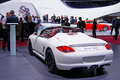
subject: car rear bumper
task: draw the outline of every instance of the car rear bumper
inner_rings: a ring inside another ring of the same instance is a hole
[[[83,53],[85,52],[81,53],[75,53],[71,54],[71,53],[60,55],[62,56],[59,55],[56,60],[56,65],[58,69],[65,70],[70,70],[74,68],[80,68],[87,67],[85,68],[90,69],[90,67],[94,65],[98,66],[98,68],[102,66],[110,65],[112,63],[113,59],[113,51],[111,50],[110,50],[103,52],[104,51],[100,51],[96,53],[95,51],[90,52],[90,51]]]
[[[99,68],[102,66],[109,66],[112,62],[112,60],[108,60],[110,61],[99,62],[93,63],[87,63],[73,64],[57,64],[57,68],[61,70],[70,70],[76,68],[83,68],[90,69],[94,66],[98,66],[96,67]]]

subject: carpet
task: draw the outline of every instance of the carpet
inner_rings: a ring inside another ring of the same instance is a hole
[[[17,40],[16,43],[17,48],[18,47],[23,46],[27,46],[27,40],[24,40],[24,42],[21,42],[21,40]],[[1,39],[0,44],[0,49],[2,47],[2,43],[3,41]],[[6,45],[7,47],[7,44]]]
[[[104,37],[96,37],[103,40],[109,43],[120,45],[120,37],[119,35],[118,40],[116,40],[111,36],[108,36]]]

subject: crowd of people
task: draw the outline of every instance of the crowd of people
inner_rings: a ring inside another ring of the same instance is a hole
[[[7,25],[7,23],[18,23],[18,25],[16,25],[16,39],[20,39],[18,38],[21,37],[21,42],[24,42],[24,38],[25,36],[28,37],[33,33],[34,33],[35,29],[36,31],[37,29],[38,26],[37,26],[40,22],[42,20],[38,20],[41,19],[39,17],[27,16],[26,16],[24,20],[25,20],[24,22],[22,17],[20,17],[20,19],[16,16],[15,16],[14,12],[15,14],[14,10],[10,10],[12,11],[6,13],[6,16],[3,17],[2,20],[3,36],[3,38],[2,49],[5,50],[6,49],[6,45],[7,43],[7,48],[9,52],[10,50],[10,25]]]
[[[56,16],[54,13],[53,16],[52,15],[50,19],[48,19],[48,14],[47,14],[43,16],[43,20],[40,20],[44,23],[52,23],[61,24],[59,23],[64,24],[66,19],[68,19],[70,22],[70,24],[75,24],[77,21],[77,17],[74,18],[74,16],[71,16],[70,21],[67,15],[63,16],[64,15],[60,16]]]
[[[116,41],[118,38],[120,25],[120,18],[118,17],[114,18],[112,20],[112,25],[110,34],[112,35],[113,29],[115,30],[115,35],[113,37]]]
[[[61,24],[61,26],[70,26],[71,24],[76,24],[78,28],[79,27],[83,33],[84,32],[84,29],[86,26],[85,26],[85,22],[82,20],[82,17],[79,17],[77,21],[77,17],[72,16],[70,18],[68,16],[65,15],[65,16],[62,15],[61,17],[59,16],[57,18],[55,14],[53,14],[53,16],[52,15],[50,21],[48,20],[48,14],[43,16],[43,21],[45,24],[46,22],[50,22],[51,23]],[[70,19],[70,20],[69,19]]]
[[[45,22],[56,23],[61,23],[62,26],[70,26],[72,24],[77,24],[77,28],[78,26],[84,34],[84,30],[86,27],[84,20],[82,20],[82,17],[79,17],[77,21],[77,17],[74,18],[74,16],[71,16],[69,19],[68,16],[63,16],[63,14],[60,18],[60,16],[56,17],[54,13],[50,20],[49,22],[48,15],[49,14],[45,15],[44,14],[43,19],[44,24]],[[119,34],[120,21],[119,17],[115,17],[117,18],[113,18],[112,20],[110,19],[109,18],[107,22],[110,23],[112,23],[110,35],[112,35],[113,30],[115,30],[115,35],[113,37],[116,41]],[[103,20],[101,18],[97,18],[93,20],[93,24],[92,29],[93,30],[92,33],[94,38],[96,38],[96,34],[97,24],[97,20]],[[85,19],[88,20],[88,19],[89,18]]]
[[[118,38],[120,25],[120,17],[116,17],[111,20],[113,21],[108,20],[111,22],[112,22],[111,30],[110,35],[112,35],[113,29],[115,33],[113,37],[116,41]],[[97,19],[94,19],[93,22],[92,30],[93,29],[92,33],[94,38],[96,38],[96,34],[97,24]]]
[[[24,37],[28,37],[36,31],[37,31],[38,27],[39,26],[41,22],[46,23],[52,23],[61,24],[61,26],[70,26],[72,24],[76,24],[78,28],[79,27],[80,28],[82,33],[84,33],[84,30],[86,27],[84,20],[82,20],[82,17],[79,17],[77,21],[77,17],[71,16],[69,19],[68,16],[63,16],[62,14],[61,18],[59,15],[57,18],[55,14],[52,15],[54,16],[51,16],[51,19],[48,19],[48,14],[47,14],[43,16],[43,20],[39,19],[41,18],[37,16],[25,16],[24,20],[23,17],[20,17],[18,20],[18,17],[13,14],[15,13],[14,10],[10,10],[12,11],[6,13],[6,16],[2,18],[2,22],[3,34],[3,45],[2,49],[5,50],[6,46],[6,42],[8,46],[7,49],[8,47],[8,51],[10,51],[10,26],[7,25],[7,23],[12,23],[14,22],[19,24],[16,27],[16,39],[19,39],[21,36],[21,42],[24,42]],[[119,33],[119,25],[120,27],[119,19],[117,18],[113,18],[112,23],[111,33],[110,33],[112,36],[112,32],[115,27],[115,35],[112,37],[115,38],[116,41]],[[97,19],[94,19],[93,22],[93,28],[92,26],[93,31],[92,33],[94,38],[96,38],[97,21]]]

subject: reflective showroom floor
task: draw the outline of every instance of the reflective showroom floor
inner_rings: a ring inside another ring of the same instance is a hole
[[[27,47],[17,47],[17,55],[15,56],[11,56],[9,52],[7,50],[5,51],[1,50],[1,47],[0,50],[0,80],[70,80],[68,79],[75,80],[119,80],[120,78],[120,73],[119,75],[120,69],[120,45],[110,44],[114,52],[113,62],[111,66],[108,66],[104,67],[102,71],[97,71],[95,75],[95,72],[91,70],[78,69],[69,71],[61,71],[60,73],[56,74],[52,74],[47,71],[45,67],[44,61],[43,61],[39,58],[36,56],[30,56],[28,52]]]
[[[36,56],[31,56],[29,55],[27,47],[17,47],[17,54],[16,56],[12,56],[9,54],[11,53],[6,50],[3,51],[0,47],[0,80],[119,80],[120,78],[120,49],[120,45],[113,44],[109,43],[114,52],[113,63],[112,62],[111,66],[107,66],[103,67],[103,70],[95,72],[96,71],[90,70],[80,69],[76,69],[69,71],[60,71],[60,72],[56,74],[52,74],[47,71],[43,60],[42,60]]]

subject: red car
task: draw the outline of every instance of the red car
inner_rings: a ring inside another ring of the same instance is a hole
[[[0,21],[1,24],[3,22],[1,21]]]
[[[97,30],[102,31],[106,31],[110,30],[110,27],[108,25],[104,24],[97,23]],[[86,28],[86,30],[92,30],[93,22],[93,20],[85,20]]]

